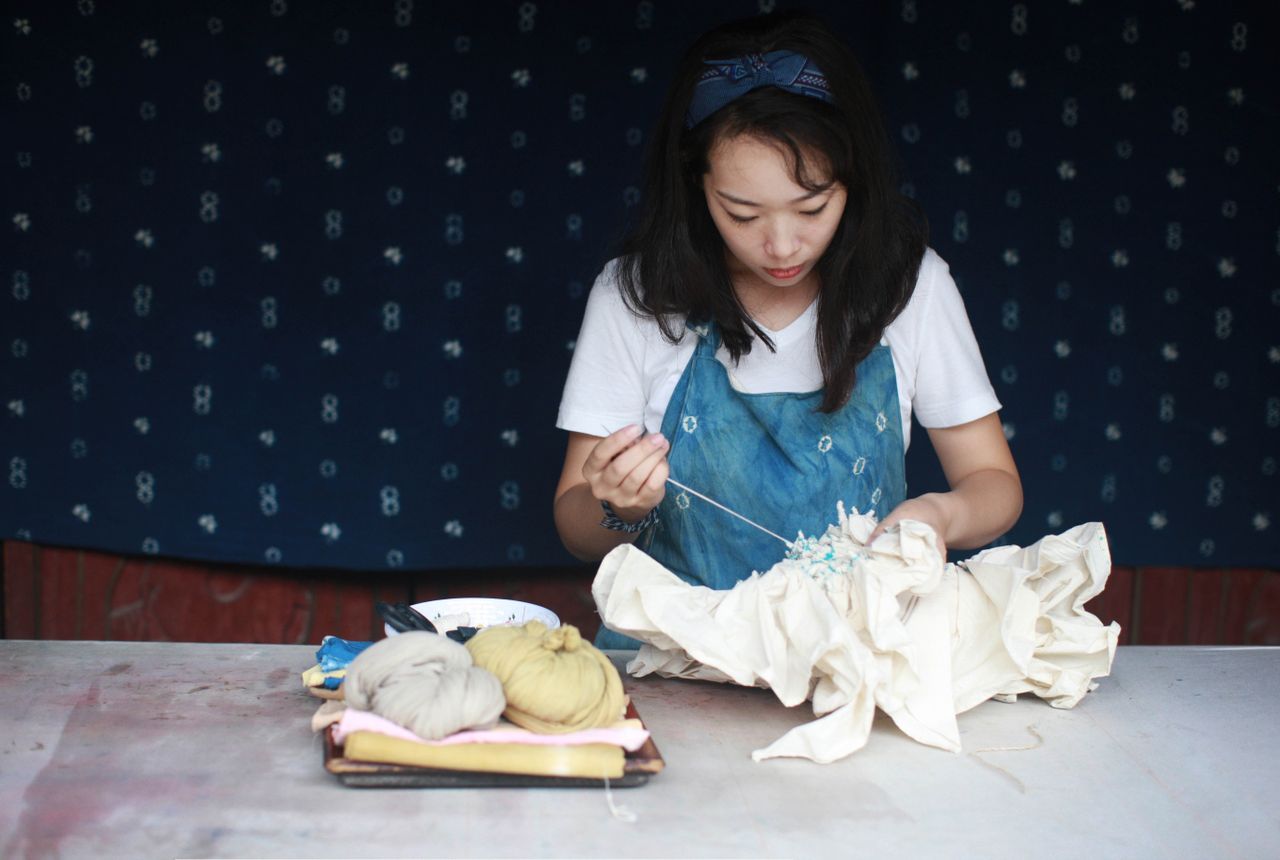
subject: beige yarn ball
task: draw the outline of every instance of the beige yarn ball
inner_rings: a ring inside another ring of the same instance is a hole
[[[371,711],[429,740],[435,740],[467,728],[489,728],[496,724],[505,704],[500,682],[489,672],[474,665],[468,649],[444,636],[422,631],[409,631],[378,641],[359,654],[350,664],[342,685],[346,702],[353,708]]]
[[[542,622],[534,620],[521,626],[494,626],[482,630],[465,644],[477,665],[490,671],[500,680],[507,702],[504,716],[513,723],[540,733],[565,733],[610,725],[621,718],[626,701],[618,671],[604,654],[582,638],[576,627],[567,624],[549,631]]]

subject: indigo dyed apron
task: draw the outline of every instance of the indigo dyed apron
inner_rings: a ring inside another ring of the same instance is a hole
[[[904,444],[895,374],[890,347],[880,343],[858,366],[855,387],[847,403],[834,414],[818,412],[823,392],[751,394],[733,389],[727,370],[715,357],[721,340],[714,324],[689,328],[699,337],[694,354],[677,384],[663,418],[661,432],[669,441],[670,476],[791,541],[799,531],[819,537],[836,518],[836,502],[884,517],[906,498]],[[683,580],[722,591],[757,571],[764,572],[785,557],[785,545],[697,497],[668,484],[657,522],[637,539],[636,545]],[[636,648],[637,641],[602,627],[595,641],[601,648]]]

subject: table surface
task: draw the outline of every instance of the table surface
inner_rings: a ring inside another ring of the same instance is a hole
[[[916,744],[879,715],[866,749],[830,766],[790,759],[754,763],[749,754],[812,716],[807,706],[785,709],[768,691],[698,682],[627,678],[626,685],[668,765],[648,785],[611,792],[636,820],[615,817],[601,789],[374,789],[345,787],[323,769],[321,740],[308,726],[318,702],[301,688],[299,673],[313,663],[314,646],[1,641],[0,857],[336,856],[824,856],[890,850],[914,856],[1273,856],[1279,839],[1280,648],[1120,648],[1112,674],[1074,710],[1057,710],[1030,696],[1011,704],[987,702],[959,718],[965,753],[953,754]]]

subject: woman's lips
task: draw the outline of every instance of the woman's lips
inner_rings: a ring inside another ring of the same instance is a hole
[[[773,278],[779,280],[786,280],[796,276],[803,270],[803,265],[783,269],[778,269],[766,268],[765,271]]]

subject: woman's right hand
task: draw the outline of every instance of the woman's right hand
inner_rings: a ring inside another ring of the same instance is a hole
[[[595,499],[608,502],[619,519],[628,522],[638,522],[660,503],[665,494],[665,486],[669,471],[666,455],[670,445],[660,433],[645,435],[640,425],[629,425],[604,438],[592,449],[582,467],[582,473]]]

